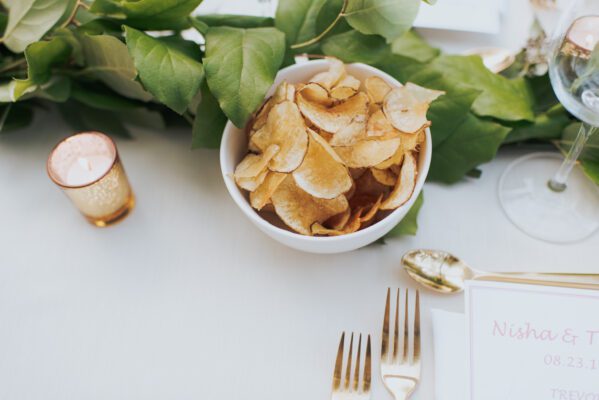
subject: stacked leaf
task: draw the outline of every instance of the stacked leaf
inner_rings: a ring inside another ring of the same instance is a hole
[[[306,83],[291,84],[284,82],[278,86],[273,96],[265,101],[248,126],[250,152],[237,166],[234,176],[239,187],[249,192],[249,202],[256,210],[273,212],[293,231],[306,235],[333,236],[349,234],[369,226],[408,202],[413,195],[418,171],[418,152],[430,123],[426,117],[429,104],[444,94],[409,83],[404,86],[395,88],[379,77],[368,77],[364,83],[346,72],[344,63],[331,58],[329,70],[316,75]]]

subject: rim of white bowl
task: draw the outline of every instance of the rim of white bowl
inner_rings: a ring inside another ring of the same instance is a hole
[[[266,229],[291,239],[307,242],[339,242],[363,237],[380,228],[380,224],[394,215],[412,207],[421,192],[429,172],[432,155],[432,140],[430,128],[426,128],[426,146],[424,152],[425,162],[423,168],[419,171],[415,188],[411,197],[405,204],[394,210],[384,218],[368,227],[359,231],[339,236],[308,236],[275,226],[259,215],[257,211],[253,209],[239,188],[226,170],[225,159],[225,149],[224,145],[228,140],[231,131],[239,129],[229,120],[225,127],[219,150],[221,173],[230,196],[247,217]],[[326,66],[329,62],[325,60],[312,60],[290,66],[280,70],[275,78],[275,82],[282,73],[287,73],[310,66]],[[352,63],[346,65],[369,70],[374,74],[383,77],[398,86],[403,84],[385,72],[363,63]],[[243,199],[239,201],[234,193],[238,194]]]

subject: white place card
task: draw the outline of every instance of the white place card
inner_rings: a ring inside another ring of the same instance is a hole
[[[468,284],[466,295],[466,309],[469,369],[468,400],[599,400],[599,291],[474,281]]]

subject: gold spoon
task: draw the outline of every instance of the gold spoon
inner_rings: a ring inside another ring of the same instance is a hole
[[[599,274],[563,273],[492,273],[474,269],[455,256],[447,252],[432,250],[414,250],[405,254],[402,259],[402,265],[411,278],[425,287],[441,293],[448,294],[461,293],[465,288],[465,281],[470,280],[491,280],[515,283],[544,284],[551,286],[559,286],[576,287],[588,289],[599,289]]]

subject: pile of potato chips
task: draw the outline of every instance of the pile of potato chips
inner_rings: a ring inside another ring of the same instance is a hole
[[[272,97],[265,102],[248,126],[250,152],[237,166],[234,176],[237,186],[249,192],[250,205],[257,210],[276,214],[284,224],[295,232],[306,235],[333,236],[353,233],[374,223],[411,199],[416,184],[419,145],[425,140],[425,129],[431,125],[426,116],[430,103],[445,93],[423,88],[410,83],[400,87],[392,87],[383,79],[373,76],[362,82],[346,72],[344,63],[331,58],[329,71],[317,74],[307,83],[294,85],[283,82]]]

